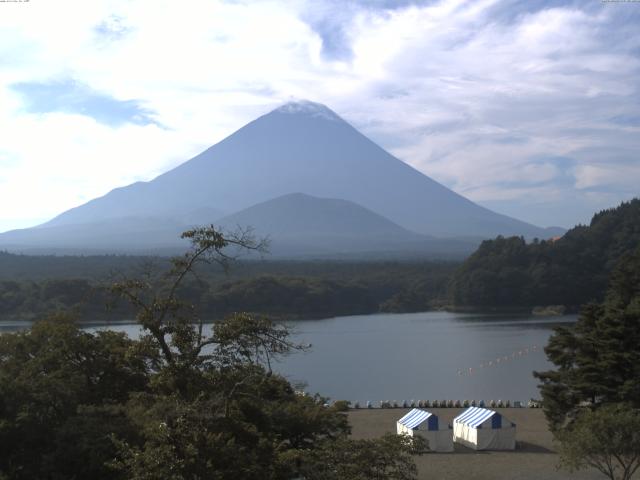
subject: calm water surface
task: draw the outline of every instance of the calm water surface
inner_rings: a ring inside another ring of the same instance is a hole
[[[495,399],[526,400],[539,397],[532,371],[550,368],[543,350],[554,326],[575,322],[575,317],[545,317],[484,316],[443,312],[429,312],[412,314],[384,314],[335,318],[319,321],[300,321],[295,323],[296,339],[313,344],[311,353],[293,355],[283,362],[279,368],[293,381],[306,380],[310,392],[319,392],[332,398],[365,401],[427,399]]]
[[[575,317],[498,316],[439,312],[409,314],[377,314],[291,322],[296,342],[312,344],[311,352],[291,354],[274,367],[294,383],[305,382],[309,393],[318,392],[333,399],[360,401],[442,399],[526,400],[539,397],[532,371],[549,369],[543,349],[554,327],[575,322]],[[140,330],[136,324],[97,325],[89,330],[108,328],[137,336]],[[26,326],[15,324],[3,326],[6,331]]]

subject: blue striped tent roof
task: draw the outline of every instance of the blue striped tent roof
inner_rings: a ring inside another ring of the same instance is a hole
[[[470,427],[476,428],[498,412],[478,407],[470,407],[461,414],[455,418],[454,417],[454,422],[461,423]]]
[[[404,416],[397,422],[408,428],[413,429],[424,422],[431,416],[433,415],[432,413],[424,410],[414,408]]]

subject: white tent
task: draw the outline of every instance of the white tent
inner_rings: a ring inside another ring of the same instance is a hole
[[[515,450],[516,425],[505,418],[497,412],[479,407],[470,407],[453,420],[453,440],[458,443],[462,444],[476,450]]]
[[[447,423],[441,423],[436,415],[430,412],[419,409],[413,409],[397,421],[397,433],[411,436],[420,435],[428,441],[428,446],[431,451],[442,452],[453,452],[453,440],[451,428]]]

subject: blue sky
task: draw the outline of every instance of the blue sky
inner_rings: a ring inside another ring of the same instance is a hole
[[[284,101],[304,98],[325,104],[393,154],[448,187],[489,208],[542,226],[587,223],[594,212],[638,195],[640,177],[640,2],[475,0],[409,1],[201,1],[181,2],[147,1],[33,1],[26,3],[0,3],[0,205],[0,231],[33,225],[122,185],[150,179],[184,161]]]

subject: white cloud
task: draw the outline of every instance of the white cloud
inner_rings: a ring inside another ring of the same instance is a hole
[[[640,183],[640,164],[622,165],[591,165],[580,165],[575,168],[575,186],[579,189],[585,189],[596,188],[604,186],[609,187],[626,187],[625,190],[631,190],[637,193]]]
[[[3,133],[3,140],[0,164],[2,185],[0,189],[0,204],[16,206],[14,211],[3,211],[2,218],[41,217],[52,216],[79,203],[103,194],[117,186],[137,180],[148,180],[165,170],[173,163],[183,159],[185,149],[198,153],[187,136],[165,131],[154,125],[140,126],[130,124],[117,128],[106,127],[85,116],[52,113],[41,115],[22,115],[9,121],[0,121],[0,129]]]

